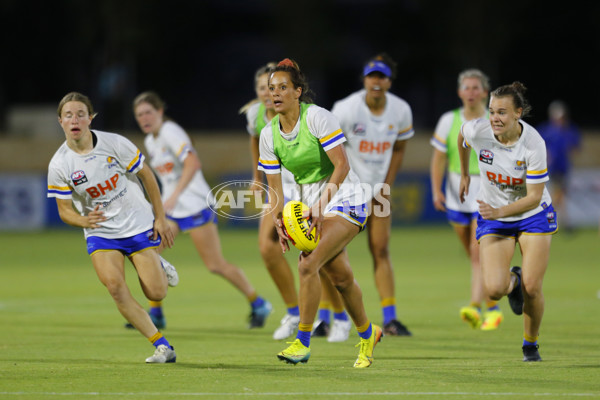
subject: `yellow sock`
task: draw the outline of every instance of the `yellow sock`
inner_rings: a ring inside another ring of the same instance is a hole
[[[490,301],[486,301],[486,306],[488,309],[492,308],[497,305],[498,301],[488,300]]]
[[[162,302],[160,301],[154,301],[150,300],[149,303],[150,308],[160,308],[162,306]]]
[[[158,340],[163,337],[163,336],[161,332],[158,332],[149,338],[147,339],[153,344]]]
[[[306,332],[311,332],[313,327],[313,324],[307,324],[299,323],[298,328],[299,331]]]
[[[382,299],[380,303],[381,307],[393,306],[396,302],[396,299],[393,297],[388,297],[390,298],[386,298]]]
[[[319,309],[330,309],[331,307],[331,303],[328,301],[320,301],[319,305]]]
[[[530,336],[525,333],[524,332],[523,337],[527,342],[534,343],[538,340],[539,336],[540,335],[533,337],[535,336]]]
[[[366,332],[370,325],[371,324],[369,320],[367,320],[367,322],[359,327],[356,328],[359,333],[361,333]]]
[[[254,291],[251,295],[247,296],[248,301],[251,303],[255,301],[258,297],[257,293],[255,292]]]

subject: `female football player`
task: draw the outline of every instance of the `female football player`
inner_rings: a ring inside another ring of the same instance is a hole
[[[125,279],[124,260],[126,255],[135,267],[143,291],[147,298],[156,301],[162,300],[167,294],[168,279],[156,248],[162,243],[168,247],[172,246],[174,236],[167,221],[160,197],[158,185],[150,168],[146,165],[144,156],[129,140],[119,135],[90,129],[95,114],[89,98],[79,93],[72,92],[65,95],[58,105],[58,119],[67,139],[50,160],[48,178],[48,197],[56,198],[60,218],[67,224],[83,228],[89,254],[100,281],[105,285],[122,315],[156,347],[154,355],[146,359],[146,363],[170,363],[176,361],[176,354],[167,340],[156,328],[149,316],[131,294]],[[137,178],[142,182],[151,204],[147,201]]]
[[[548,175],[545,144],[538,132],[531,126],[522,120],[531,109],[524,95],[526,89],[520,81],[502,86],[492,92],[489,105],[489,119],[475,119],[464,124],[458,137],[461,172],[459,195],[461,203],[469,193],[470,175],[470,147],[478,156],[481,181],[480,190],[477,199],[479,206],[476,237],[480,244],[480,257],[484,289],[491,299],[498,301],[507,294],[512,311],[519,315],[524,314],[523,361],[541,361],[537,342],[544,309],[544,297],[542,291],[543,278],[548,265],[552,235],[558,230],[557,217],[545,184],[549,179]],[[522,257],[522,268],[510,266],[517,242],[520,246]]]
[[[262,327],[271,311],[271,304],[258,295],[242,270],[229,262],[223,257],[217,226],[217,216],[209,206],[209,195],[210,189],[203,176],[199,159],[186,132],[177,124],[164,115],[165,102],[154,92],[144,92],[137,96],[133,103],[134,114],[140,128],[146,134],[145,142],[150,164],[156,173],[162,186],[162,198],[169,225],[176,236],[181,231],[189,234],[200,256],[210,272],[220,275],[238,289],[247,299],[251,307],[249,322],[249,328]],[[151,304],[151,310],[157,306]]]
[[[362,293],[354,278],[345,247],[364,226],[366,219],[366,196],[357,176],[352,172],[342,145],[345,139],[335,116],[326,110],[310,103],[309,89],[304,76],[297,64],[289,59],[283,59],[269,76],[269,89],[277,114],[261,132],[259,168],[266,173],[269,186],[270,217],[274,219],[282,249],[286,252],[289,248],[286,234],[282,231],[282,218],[283,202],[275,200],[283,197],[281,165],[292,172],[300,190],[301,200],[311,208],[305,217],[311,220],[310,233],[314,227],[319,243],[313,252],[300,254],[298,268],[300,285],[299,296],[300,320],[296,340],[287,348],[278,354],[278,358],[290,363],[307,362],[310,356],[310,337],[319,302],[321,287],[319,271],[323,268],[342,296],[346,309],[353,320],[361,338],[359,355],[353,367],[362,368],[371,366],[374,346],[382,336],[381,328],[371,324],[366,314],[362,300]]]
[[[414,136],[411,108],[406,101],[389,92],[396,73],[396,63],[384,52],[367,61],[363,69],[363,89],[351,94],[333,105],[332,112],[338,119],[347,139],[345,146],[350,164],[362,183],[370,185],[371,189],[369,204],[370,213],[367,224],[368,242],[373,261],[375,283],[379,294],[383,318],[383,330],[386,335],[401,336],[410,336],[411,332],[397,319],[394,273],[389,252],[389,242],[391,234],[391,213],[388,206],[386,212],[373,212],[375,208],[384,210],[385,206],[389,205],[390,191],[403,160],[407,140]]]
[[[299,318],[298,298],[292,271],[288,263],[280,249],[278,235],[272,218],[263,215],[259,223],[259,249],[265,265],[281,296],[287,308],[287,313],[282,319],[279,327],[274,331],[273,338],[278,340],[287,338],[293,335],[298,326]],[[250,135],[250,150],[252,158],[254,188],[258,196],[263,181],[258,167],[260,131],[276,114],[268,89],[268,75],[277,64],[270,63],[256,70],[255,77],[255,90],[257,98],[240,108],[240,113],[246,114],[247,122],[247,130]],[[282,168],[282,181],[285,201],[297,198],[293,175],[288,171]]]
[[[458,191],[460,180],[460,163],[457,144],[458,133],[463,123],[474,119],[487,117],[487,100],[490,90],[488,77],[478,69],[467,69],[458,75],[458,96],[462,102],[462,107],[444,113],[439,120],[430,143],[434,147],[430,171],[433,202],[435,209],[446,213],[448,219],[470,259],[471,267],[471,295],[470,304],[460,309],[460,317],[474,329],[491,330],[497,329],[503,319],[503,315],[497,303],[484,294],[479,257],[479,245],[475,237],[478,205],[476,201],[476,196],[479,189],[479,171],[476,154],[472,151],[470,157],[470,172],[471,176],[470,195],[465,198],[465,202],[461,203],[458,197]],[[445,195],[442,189],[445,170],[447,169]],[[483,301],[485,301],[487,309],[482,318],[481,310]]]

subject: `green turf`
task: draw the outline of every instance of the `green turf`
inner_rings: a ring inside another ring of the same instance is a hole
[[[165,304],[168,325],[164,332],[179,354],[176,365],[145,365],[144,360],[154,349],[138,332],[123,329],[124,322],[104,287],[99,283],[85,250],[82,232],[68,229],[38,233],[0,233],[0,399],[196,399],[266,399],[360,398],[368,394],[370,398],[452,399],[493,398],[596,398],[600,397],[600,281],[598,233],[592,230],[554,236],[551,262],[545,281],[546,310],[540,338],[542,363],[522,363],[521,358],[522,319],[512,314],[505,299],[500,302],[506,318],[497,332],[472,331],[458,317],[458,309],[469,300],[469,265],[449,227],[394,229],[391,248],[395,269],[399,317],[415,335],[410,338],[385,337],[375,352],[375,363],[366,371],[351,368],[357,354],[355,333],[348,342],[331,344],[322,338],[313,339],[311,360],[305,365],[292,366],[279,362],[274,355],[287,345],[270,338],[285,309],[259,258],[255,230],[221,231],[225,257],[242,267],[258,290],[273,302],[275,311],[264,329],[247,331],[246,320],[249,308],[242,296],[220,278],[207,272],[187,236],[178,237],[175,247],[164,254],[178,268],[181,280],[179,287],[171,289]],[[374,323],[382,322],[364,232],[352,242],[349,251],[354,272],[363,290],[367,312]],[[145,306],[133,268],[128,264],[128,282]],[[292,252],[288,258],[293,265],[298,253]]]

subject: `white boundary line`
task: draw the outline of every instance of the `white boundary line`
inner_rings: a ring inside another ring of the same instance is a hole
[[[600,398],[600,392],[596,393],[537,393],[503,392],[366,392],[362,393],[356,392],[250,392],[228,393],[194,392],[184,393],[130,392],[26,392],[20,391],[18,392],[0,392],[0,395],[12,396],[33,395],[58,396],[149,396],[161,397],[163,396],[170,397],[200,397],[233,396],[257,397],[272,396],[284,397],[287,396],[497,396],[508,397],[517,396],[546,397],[550,396],[569,397],[588,397],[592,398],[596,397]]]

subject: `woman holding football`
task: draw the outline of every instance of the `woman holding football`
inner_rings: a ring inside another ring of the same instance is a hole
[[[177,361],[174,349],[154,325],[150,317],[132,295],[126,283],[124,268],[124,261],[127,256],[136,269],[143,292],[148,299],[159,301],[166,297],[168,284],[175,285],[179,279],[172,266],[170,271],[163,265],[156,249],[161,244],[172,247],[174,237],[166,219],[157,182],[143,155],[132,142],[120,135],[90,129],[95,113],[88,97],[76,92],[71,92],[64,96],[58,107],[58,121],[65,133],[66,141],[57,151],[50,162],[48,176],[48,197],[56,198],[60,218],[67,224],[83,228],[89,254],[99,279],[107,288],[123,317],[156,347],[154,355],[146,359],[146,363],[169,363]],[[151,205],[146,199],[138,178],[142,183]]]
[[[144,92],[137,96],[133,103],[134,114],[140,128],[146,135],[144,143],[147,150],[150,164],[156,173],[162,186],[162,198],[168,222],[175,236],[181,231],[189,234],[199,254],[209,271],[223,277],[245,296],[251,308],[249,319],[249,328],[263,327],[272,307],[270,303],[258,295],[242,270],[229,262],[223,257],[217,225],[217,216],[209,206],[211,200],[210,189],[203,176],[199,159],[186,132],[177,124],[164,115],[165,103],[155,92]],[[161,304],[151,304],[151,313],[155,311]]]
[[[469,164],[471,148],[476,152],[482,181],[478,195],[479,213],[477,224],[476,237],[480,244],[480,257],[484,287],[491,299],[498,300],[507,294],[512,311],[519,315],[524,314],[523,361],[541,361],[537,343],[544,307],[542,284],[549,260],[551,237],[558,229],[557,220],[545,182],[549,181],[544,140],[534,128],[522,120],[531,109],[524,95],[526,89],[520,81],[503,86],[492,92],[489,105],[489,120],[477,119],[465,123],[458,136],[461,173],[459,196],[462,203],[468,194],[470,181]],[[509,268],[517,242],[520,246],[522,257],[522,268],[516,267]]]
[[[289,250],[288,238],[282,229],[282,218],[283,202],[275,200],[283,198],[281,165],[292,172],[300,190],[301,200],[310,207],[306,216],[311,222],[308,232],[315,230],[319,243],[311,253],[300,253],[298,269],[300,285],[299,296],[300,320],[296,340],[287,348],[278,354],[278,358],[289,363],[307,362],[310,356],[310,337],[321,294],[319,271],[323,268],[341,294],[346,308],[354,322],[361,339],[359,355],[353,367],[362,368],[371,366],[374,346],[382,336],[382,328],[370,323],[364,308],[361,290],[355,281],[345,247],[363,228],[366,220],[366,195],[356,175],[351,171],[343,144],[345,139],[336,118],[328,111],[311,103],[308,85],[296,62],[284,58],[269,76],[269,90],[277,114],[261,132],[259,169],[265,172],[269,186],[270,216],[275,222],[283,251]]]
[[[286,259],[280,250],[279,240],[273,219],[269,216],[263,215],[259,223],[259,248],[263,261],[285,304],[287,309],[286,315],[281,319],[280,326],[273,332],[273,338],[277,340],[285,339],[291,336],[297,328],[300,319],[299,315],[298,298],[292,271]],[[268,88],[268,76],[277,63],[270,63],[258,69],[255,74],[255,86],[256,98],[245,105],[240,109],[240,113],[245,114],[247,119],[247,130],[250,135],[250,150],[252,158],[253,172],[253,185],[256,195],[261,195],[262,178],[258,168],[260,132],[276,114]],[[297,197],[293,175],[283,167],[281,171],[284,198],[286,202]]]

